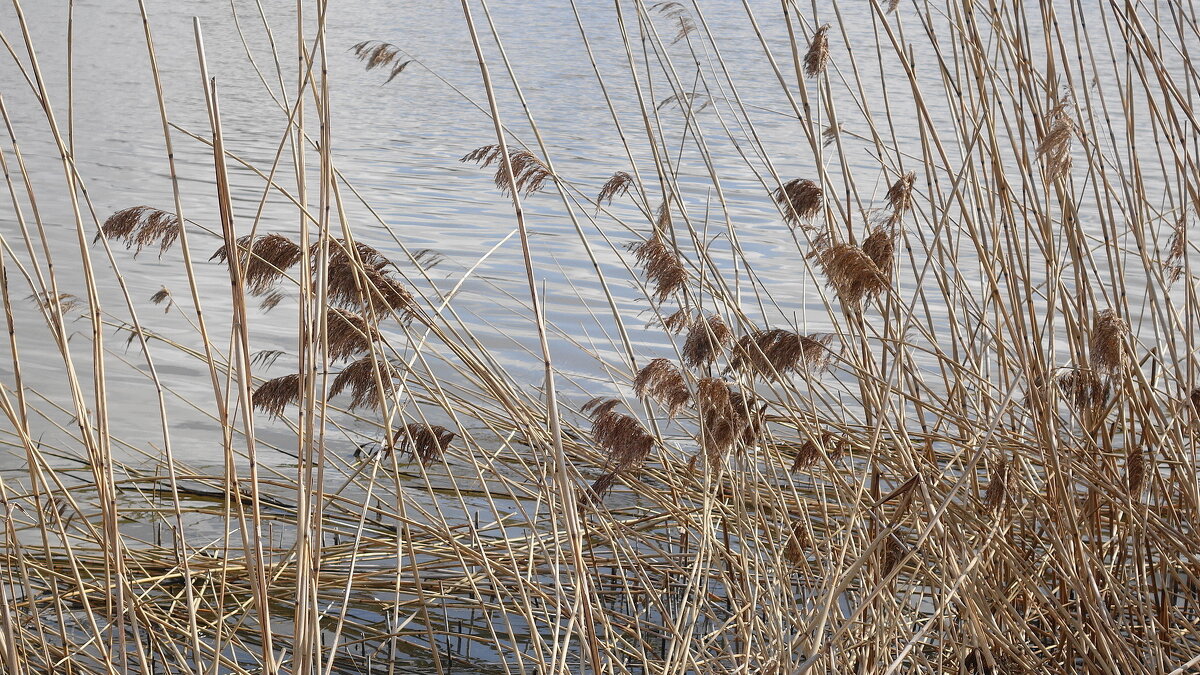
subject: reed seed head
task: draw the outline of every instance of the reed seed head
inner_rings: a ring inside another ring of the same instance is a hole
[[[597,204],[602,203],[606,203],[610,204],[615,197],[626,194],[634,183],[634,179],[631,174],[624,171],[620,171],[613,174],[603,185],[597,197]]]
[[[826,366],[832,361],[833,353],[829,348],[833,335],[819,335],[806,336],[782,329],[765,329],[746,335],[738,340],[731,364],[735,369],[769,377],[800,371],[813,372]]]
[[[1047,115],[1044,134],[1037,147],[1036,153],[1043,161],[1048,179],[1052,181],[1067,175],[1072,165],[1071,150],[1071,142],[1076,130],[1076,124],[1070,116],[1068,101],[1064,100],[1054,107]]]
[[[393,311],[404,317],[411,316],[416,309],[414,298],[394,272],[395,265],[379,251],[368,245],[356,242],[352,247],[341,239],[333,241],[329,251],[327,270],[327,285],[329,298],[342,307],[356,310],[373,318],[384,316]]]
[[[296,373],[272,379],[265,382],[256,389],[252,396],[252,403],[254,408],[266,413],[270,416],[277,418],[281,417],[287,405],[298,402],[301,396],[300,385],[300,374]]]
[[[1091,364],[1099,371],[1111,374],[1122,370],[1128,362],[1126,343],[1131,334],[1128,323],[1112,309],[1107,309],[1098,313],[1095,318],[1091,338]]]
[[[825,70],[829,61],[829,46],[827,34],[830,28],[829,24],[824,24],[818,28],[811,38],[809,48],[804,57],[804,66],[807,76],[814,77]]]
[[[869,255],[860,248],[851,244],[843,243],[818,248],[811,256],[815,257],[817,263],[826,277],[828,285],[834,289],[843,303],[852,308],[857,308],[864,299],[875,297],[884,291],[890,284],[889,275],[882,272]]]
[[[1093,371],[1077,368],[1072,368],[1058,376],[1056,380],[1057,385],[1068,403],[1078,411],[1093,411],[1102,407],[1107,401],[1111,393],[1111,384]]]
[[[634,382],[635,393],[640,397],[654,398],[667,410],[668,416],[673,417],[691,398],[682,373],[672,362],[664,358],[657,358],[650,361],[637,372]]]
[[[351,48],[359,60],[364,63],[367,72],[383,66],[390,67],[390,73],[384,84],[389,83],[411,64],[413,60],[404,60],[400,48],[385,42],[370,40],[358,43]]]
[[[302,252],[299,246],[282,234],[273,233],[258,237],[246,235],[235,240],[239,254],[245,254],[243,270],[243,278],[248,290],[255,295],[262,295],[268,293],[279,279],[301,259]],[[210,260],[227,263],[229,259],[228,247],[224,245],[215,251]]]
[[[369,351],[372,342],[380,340],[380,333],[369,321],[360,315],[338,308],[331,308],[327,322],[327,346],[329,357],[334,360],[345,359]]]
[[[385,396],[390,392],[386,390],[389,383],[399,375],[399,371],[388,361],[367,356],[345,366],[334,379],[331,384],[328,396],[332,398],[349,389],[351,395],[350,410],[365,406],[376,410],[380,409]],[[381,392],[376,380],[376,368],[385,390]]]
[[[672,248],[664,243],[660,237],[656,235],[649,239],[631,244],[630,249],[641,266],[648,281],[653,288],[653,298],[660,303],[685,286],[689,276],[686,269]]]
[[[916,177],[916,173],[911,171],[902,176],[890,186],[886,194],[886,199],[894,214],[894,218],[898,219],[905,213],[911,210],[913,201],[913,190]]]
[[[400,426],[396,431],[394,436],[396,449],[402,452],[406,452],[419,461],[424,465],[428,465],[443,458],[446,450],[456,434],[442,426],[423,423],[411,423]]]
[[[143,205],[120,210],[110,216],[102,225],[93,241],[98,241],[101,237],[121,241],[127,249],[135,248],[135,255],[141,252],[144,247],[158,244],[160,256],[176,241],[180,233],[178,218],[173,214]]]
[[[732,341],[733,333],[721,317],[716,314],[710,314],[692,324],[684,343],[682,354],[685,363],[690,367],[697,368],[706,366],[715,361]]]
[[[542,189],[552,177],[548,167],[538,158],[527,150],[508,147],[508,158],[512,171],[510,175],[503,159],[503,152],[500,144],[481,146],[463,157],[459,161],[475,163],[484,168],[496,163],[497,167],[493,181],[503,194],[510,195],[514,192],[527,196]]]
[[[773,191],[773,196],[784,216],[785,221],[793,226],[803,226],[814,217],[821,212],[823,204],[823,192],[821,187],[813,181],[808,179],[792,179]]]
[[[582,409],[591,417],[593,438],[608,457],[608,462],[614,472],[623,473],[640,467],[654,445],[654,437],[647,432],[638,420],[630,416],[616,411],[619,401],[615,399],[604,399],[600,398],[589,401]]]

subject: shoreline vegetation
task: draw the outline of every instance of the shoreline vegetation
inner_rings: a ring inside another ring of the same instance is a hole
[[[20,2],[10,4],[15,32],[0,36],[23,80],[3,83],[0,159],[6,183],[0,262],[7,335],[0,387],[5,450],[20,461],[0,474],[5,529],[0,567],[0,670],[6,673],[764,673],[1187,673],[1200,671],[1200,423],[1197,278],[1190,266],[1200,195],[1200,76],[1189,56],[1200,47],[1196,8],[1179,2],[748,2],[729,8],[758,40],[732,43],[710,27],[716,2],[613,2],[603,31],[585,20],[574,0],[563,33],[590,62],[624,158],[604,181],[569,173],[566,149],[544,136],[506,43],[522,37],[496,28],[494,0],[461,0],[460,27],[472,46],[478,86],[461,90],[385,36],[328,32],[328,0],[300,1],[287,23],[262,16],[274,64],[247,64],[279,90],[275,160],[253,163],[227,145],[220,73],[209,71],[204,26],[194,20],[196,79],[206,127],[180,126],[161,81],[151,1],[137,0],[158,107],[164,176],[174,200],[150,204],[131,186],[114,212],[101,212],[74,157],[72,100],[49,87]],[[367,77],[393,89],[418,72],[443,80],[495,134],[461,140],[461,172],[490,172],[495,187],[477,198],[511,205],[510,232],[493,247],[454,253],[461,270],[434,276],[449,253],[407,246],[403,223],[351,219],[349,205],[381,200],[339,170],[332,81]],[[569,275],[607,343],[546,311],[548,259],[536,234],[549,213],[587,260]],[[771,215],[770,235],[791,249],[787,284],[767,275],[731,205],[734,172],[758,184],[735,195]],[[6,99],[32,96],[60,170],[58,187],[31,179]],[[455,304],[477,292],[523,317],[526,347],[496,346]],[[189,427],[171,423],[179,399],[210,422],[219,465],[196,464],[175,449]],[[124,392],[109,381],[118,364],[133,364],[155,406],[132,421],[108,412]],[[173,289],[135,298],[127,284],[156,255],[172,263]],[[174,147],[202,146],[211,172],[204,186],[180,180]],[[253,328],[294,316],[292,349],[261,350]],[[522,262],[502,290],[478,272],[501,246]],[[185,192],[211,194],[217,219],[189,218]],[[787,107],[763,111],[738,91],[751,80]],[[761,51],[762,73],[728,68],[730,50]],[[597,66],[595,45],[617,49],[624,70]],[[73,221],[48,223],[38,203],[66,204]],[[760,132],[763,114],[789,129],[790,142]],[[229,295],[203,294],[201,279],[220,274]],[[358,68],[331,70],[333,51],[350,51]],[[158,428],[151,444],[124,441],[129,429]],[[187,328],[159,333],[157,306]],[[260,218],[267,202],[290,208],[289,219]],[[564,344],[590,357],[587,368],[566,361]],[[232,172],[257,179],[257,191],[231,182]],[[70,442],[42,443],[47,429]]]

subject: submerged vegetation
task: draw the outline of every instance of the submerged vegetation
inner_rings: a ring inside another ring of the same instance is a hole
[[[9,197],[0,235],[7,360],[0,379],[5,444],[20,461],[1,472],[0,670],[7,673],[983,673],[1188,673],[1200,668],[1199,302],[1189,239],[1200,204],[1200,78],[1189,56],[1200,47],[1200,23],[1187,3],[770,2],[723,7],[747,27],[734,44],[710,27],[714,2],[613,2],[603,29],[575,12],[561,30],[589,60],[597,43],[618,45],[623,70],[591,66],[621,144],[602,171],[572,176],[567,152],[545,137],[486,0],[461,0],[461,29],[474,48],[479,87],[462,91],[462,114],[486,117],[495,136],[461,139],[446,177],[492,172],[494,187],[471,198],[512,204],[507,246],[523,267],[518,279],[484,280],[477,269],[493,251],[412,251],[401,226],[351,220],[345,203],[370,197],[339,169],[330,80],[386,75],[389,89],[431,69],[384,36],[327,34],[326,0],[315,0],[292,17],[295,42],[270,41],[280,86],[277,154],[263,166],[227,148],[217,73],[209,73],[201,24],[194,27],[206,128],[179,127],[157,85],[165,174],[175,203],[148,206],[132,185],[111,217],[99,212],[70,147],[58,94],[48,89],[19,3],[20,34],[2,35],[24,80],[5,83],[4,98],[32,95],[59,153],[60,188],[32,181],[4,99],[0,156]],[[570,274],[599,331],[554,319],[543,283],[550,264],[533,235],[549,212],[590,261]],[[183,142],[206,148],[215,222],[187,218],[173,148]],[[461,304],[472,293],[519,317],[532,348],[498,344]],[[129,421],[109,411],[129,391],[111,382],[113,363],[134,363],[153,408]],[[203,416],[216,463],[194,462],[176,448],[196,427],[173,424],[180,399]],[[71,205],[72,245],[52,247],[37,204],[53,199]],[[290,350],[262,349],[253,331],[262,324],[295,326]],[[133,297],[127,282],[152,263],[144,248],[160,254],[153,297]],[[268,203],[290,208],[290,219],[236,218],[235,202]],[[161,86],[151,15],[139,1],[152,80]],[[761,73],[728,68],[725,53],[757,49]],[[787,107],[769,110],[740,93],[750,81]],[[332,52],[349,50],[359,69],[334,72]],[[157,332],[156,304],[186,329]],[[749,226],[737,218],[734,201],[768,216]],[[218,274],[228,294],[203,294],[201,281]],[[234,187],[232,169],[258,179],[257,191]],[[447,278],[431,274],[446,257],[464,264]],[[783,274],[764,272],[765,256],[787,256]],[[124,440],[151,425],[160,429],[152,444]],[[754,189],[733,188],[730,175],[751,176]],[[42,442],[47,429],[70,441]]]

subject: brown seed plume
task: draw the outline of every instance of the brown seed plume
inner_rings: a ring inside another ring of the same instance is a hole
[[[793,179],[776,188],[772,194],[783,214],[786,222],[793,226],[802,226],[822,211],[823,203],[823,192],[820,186],[812,180],[806,179]]]
[[[913,189],[917,173],[910,171],[899,178],[896,182],[891,185],[886,194],[886,199],[893,212],[893,217],[897,219],[912,208],[912,199]]]
[[[334,360],[345,359],[369,351],[371,343],[381,339],[378,330],[366,319],[360,315],[338,308],[332,308],[328,316],[327,325],[327,346],[329,357]]]
[[[839,123],[839,124],[827,126],[822,132],[823,141],[822,143],[822,147],[827,147],[833,144],[844,130],[843,124]]]
[[[723,458],[739,441],[748,444],[752,444],[760,432],[764,422],[765,404],[759,404],[750,397],[730,387],[728,383],[719,378],[702,378],[697,383],[696,403],[703,432],[704,448],[710,463],[720,464]]]
[[[331,399],[348,389],[351,395],[350,410],[365,406],[376,410],[380,409],[383,398],[389,393],[386,389],[388,384],[400,374],[395,367],[385,360],[375,360],[370,355],[345,366],[332,382],[328,395]],[[379,372],[385,391],[381,392],[375,378],[376,366],[378,366]]]
[[[1096,369],[1110,374],[1122,370],[1128,362],[1126,343],[1131,333],[1128,323],[1112,309],[1107,309],[1098,313],[1095,318],[1091,338],[1091,363]]]
[[[663,318],[661,322],[664,329],[673,334],[677,334],[694,324],[696,319],[692,312],[684,308],[680,308],[671,314]]]
[[[1045,133],[1036,149],[1037,156],[1043,160],[1047,176],[1051,181],[1067,175],[1072,165],[1071,150],[1071,141],[1076,129],[1075,123],[1070,116],[1068,102],[1064,100],[1053,108],[1047,115]]]
[[[498,165],[493,181],[503,194],[510,195],[515,191],[523,196],[527,196],[542,189],[546,183],[552,176],[547,166],[538,158],[527,150],[513,148],[508,148],[509,163],[512,169],[511,176],[506,170],[505,164],[502,160],[503,152],[498,143],[477,148],[460,159],[463,162],[476,163],[482,167],[487,167],[493,164]]]
[[[628,172],[620,171],[613,174],[611,178],[604,183],[597,197],[597,204],[602,202],[610,204],[615,197],[626,194],[635,182],[633,178]]]
[[[249,291],[256,295],[261,295],[269,292],[275,283],[293,266],[301,259],[302,253],[299,246],[282,234],[273,233],[258,237],[247,235],[239,238],[235,241],[239,254],[245,255],[244,260],[243,277]],[[229,259],[228,246],[223,245],[209,258],[225,264]]]
[[[1125,461],[1126,483],[1130,495],[1136,499],[1140,497],[1143,483],[1145,477],[1146,465],[1145,457],[1140,448],[1136,447],[1130,449],[1127,453]]]
[[[834,289],[843,303],[850,307],[858,307],[864,299],[874,297],[884,291],[889,285],[890,281],[888,277],[861,248],[850,244],[843,243],[819,248],[812,255],[826,277],[828,285]]]
[[[681,2],[673,1],[653,3],[649,8],[653,11],[658,11],[664,16],[676,22],[678,27],[671,44],[675,44],[684,39],[696,30],[696,25],[690,14]]]
[[[167,287],[163,286],[149,298],[152,303],[157,305],[166,302],[166,306],[164,311],[169,311],[173,304],[171,292]]]
[[[384,84],[389,83],[402,72],[407,66],[411,64],[413,60],[404,60],[399,48],[389,43],[371,40],[358,43],[351,48],[358,60],[364,63],[367,71],[383,66],[390,66],[390,74]]]
[[[442,426],[422,423],[409,423],[398,428],[395,433],[395,445],[397,450],[408,453],[423,464],[428,465],[443,458],[446,450],[456,434]]]
[[[686,269],[672,248],[663,242],[660,236],[656,235],[649,239],[631,244],[630,249],[641,266],[648,281],[653,288],[654,299],[658,302],[662,302],[671,295],[685,286],[688,276]]]
[[[815,466],[821,457],[822,451],[821,441],[815,438],[810,437],[799,447],[791,465],[790,470],[794,472],[802,471]]]
[[[891,284],[894,266],[895,238],[895,231],[887,228],[874,228],[863,242],[862,247],[863,252],[871,261],[886,279],[886,283]]]
[[[599,475],[590,485],[585,496],[586,504],[599,504],[615,484],[618,477],[616,473],[610,471]]]
[[[691,398],[682,373],[672,362],[664,358],[657,358],[650,361],[637,372],[634,382],[635,393],[640,397],[651,397],[658,401],[667,411],[672,418]]]
[[[988,510],[997,511],[1001,509],[1008,498],[1009,493],[1010,467],[1007,459],[1002,459],[997,465],[988,484],[985,494],[984,503]]]
[[[395,265],[380,252],[371,246],[356,242],[351,248],[343,239],[331,241],[328,258],[327,286],[329,298],[340,306],[357,310],[373,317],[385,315],[392,311],[404,316],[410,316],[415,308],[414,298],[393,270]]]
[[[110,216],[102,225],[94,241],[98,241],[101,237],[121,241],[127,249],[135,248],[135,255],[141,252],[144,247],[154,244],[159,246],[160,255],[170,248],[181,233],[177,217],[173,214],[146,206],[136,206],[118,211]]]
[[[782,329],[765,329],[744,336],[738,340],[731,363],[734,368],[769,377],[800,371],[812,372],[826,366],[831,362],[833,353],[828,349],[833,335],[819,335],[806,336]]]
[[[710,314],[692,324],[684,343],[682,354],[685,363],[689,366],[695,368],[706,366],[715,361],[732,341],[733,333],[721,317],[716,314]]]
[[[252,396],[252,403],[254,408],[264,412],[273,417],[281,417],[288,404],[298,402],[301,396],[300,387],[300,374],[296,373],[266,381],[255,390]]]
[[[1056,382],[1058,387],[1068,403],[1077,410],[1082,411],[1096,410],[1106,403],[1111,392],[1111,386],[1109,382],[1092,371],[1077,368],[1073,368],[1057,377]]]
[[[798,519],[792,524],[791,532],[785,547],[784,556],[787,561],[795,565],[801,565],[807,561],[807,552],[811,547],[811,540],[808,533],[808,528],[803,520]]]
[[[638,468],[648,455],[654,444],[654,438],[646,431],[638,420],[628,415],[615,411],[620,402],[615,399],[596,398],[583,405],[583,411],[592,418],[592,435],[597,444],[607,453],[609,464],[614,472],[621,473]]]
[[[810,77],[814,77],[826,69],[829,59],[829,46],[827,33],[830,27],[828,23],[818,28],[811,38],[809,48],[804,57],[804,66],[806,74]]]

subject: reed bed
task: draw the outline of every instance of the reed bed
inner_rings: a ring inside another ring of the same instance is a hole
[[[850,3],[746,2],[736,9],[751,38],[732,43],[710,29],[711,2],[614,2],[603,31],[581,18],[561,28],[590,59],[595,43],[623,45],[624,71],[593,71],[622,144],[599,175],[559,173],[565,151],[544,139],[519,77],[486,0],[460,1],[484,100],[463,94],[463,111],[491,121],[495,137],[461,139],[462,171],[491,171],[493,187],[476,198],[512,204],[510,247],[525,269],[510,285],[476,278],[482,249],[447,286],[430,276],[441,257],[408,248],[401,226],[350,221],[345,203],[366,198],[339,168],[330,80],[372,77],[393,88],[426,65],[383,36],[326,34],[331,2],[314,0],[273,31],[279,152],[264,166],[227,146],[218,74],[208,72],[203,26],[193,27],[206,128],[179,126],[159,85],[158,109],[174,203],[149,205],[136,193],[111,215],[98,212],[71,152],[68,117],[47,87],[20,2],[11,3],[19,33],[0,36],[24,78],[3,96],[36,96],[63,175],[58,190],[31,181],[7,107],[0,152],[8,194],[0,258],[8,353],[0,382],[4,442],[21,467],[0,473],[5,530],[0,555],[0,660],[6,673],[957,673],[1185,673],[1200,670],[1198,281],[1189,263],[1200,190],[1196,11],[1185,3],[856,2],[850,27]],[[569,226],[592,266],[572,272],[609,339],[605,345],[549,317],[531,203]],[[764,274],[728,192],[731,173],[753,176],[753,201],[791,261],[786,281]],[[455,304],[474,291],[521,317],[536,345],[517,354],[488,342]],[[193,143],[210,153],[216,222],[189,220],[172,149]],[[212,423],[218,466],[188,461],[169,412],[180,397]],[[134,421],[109,414],[114,364],[135,364],[153,408]],[[772,147],[739,85],[772,84],[792,141]],[[150,251],[179,264],[173,290],[133,298],[124,280],[138,274]],[[294,348],[262,351],[251,331],[294,307]],[[294,225],[235,219],[234,200],[287,203]],[[50,199],[70,204],[73,223],[45,223],[36,205]],[[731,71],[723,54],[758,50],[763,72]],[[140,0],[150,73],[161,84],[151,14]],[[148,302],[182,318],[189,331],[157,332]],[[178,367],[159,371],[168,359],[212,391],[184,397]],[[591,358],[591,378],[564,362],[563,343]],[[78,246],[50,247],[47,228],[70,226]],[[361,69],[332,72],[332,50],[351,50]],[[203,275],[228,278],[226,298],[200,293]],[[260,179],[259,191],[239,194],[230,167]],[[161,430],[150,445],[124,440],[150,424]],[[82,285],[59,283],[65,268],[82,270]],[[51,384],[34,362],[58,358]],[[737,148],[731,165],[717,146]]]

